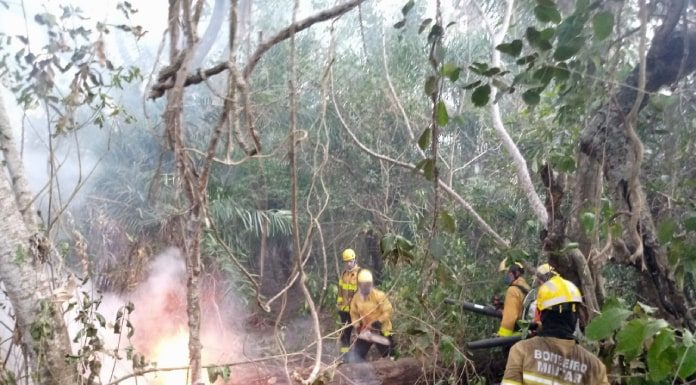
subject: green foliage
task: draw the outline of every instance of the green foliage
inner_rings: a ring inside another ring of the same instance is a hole
[[[207,370],[208,379],[211,384],[216,382],[219,379],[221,379],[225,382],[230,379],[231,371],[230,366],[215,366],[211,367],[208,367]]]
[[[456,233],[456,226],[455,219],[451,216],[449,212],[445,211],[441,211],[438,218],[439,224],[441,228],[445,231],[449,233]]]
[[[587,327],[586,336],[591,340],[599,341],[613,337],[614,343],[613,355],[622,356],[626,363],[623,374],[652,381],[661,381],[675,377],[685,380],[696,373],[696,352],[693,348],[694,338],[688,330],[676,329],[672,327],[665,321],[651,316],[652,309],[639,303],[631,310],[626,309],[619,303],[609,301],[605,306],[601,315],[595,318]],[[647,367],[647,372],[636,371],[632,368]]]
[[[471,99],[474,105],[478,107],[481,107],[486,105],[490,99],[491,88],[489,84],[483,84],[485,85],[478,86],[471,95]]]
[[[560,23],[562,19],[560,13],[556,7],[553,1],[540,1],[540,4],[534,8],[534,13],[536,17],[540,22],[547,23],[551,22],[556,23]]]
[[[419,138],[418,143],[420,149],[425,151],[430,145],[432,138],[432,129],[430,128],[426,128],[423,132]]]
[[[436,111],[435,113],[436,117],[436,121],[439,126],[443,126],[447,125],[449,121],[449,117],[446,106],[445,107],[444,101],[440,100],[436,105]]]
[[[414,258],[414,254],[413,253],[415,246],[411,241],[399,235],[393,234],[385,234],[380,241],[380,251],[384,258],[394,264],[401,261],[408,263],[412,262]]]
[[[607,11],[606,11],[595,14],[592,19],[592,25],[595,38],[600,41],[605,39],[610,36],[613,29],[614,23],[614,17],[612,13]]]
[[[503,53],[516,57],[519,56],[523,47],[523,43],[521,39],[516,39],[509,43],[500,44],[495,48]]]

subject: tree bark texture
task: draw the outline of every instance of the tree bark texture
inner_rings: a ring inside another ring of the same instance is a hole
[[[318,380],[323,380],[322,384],[331,385],[412,385],[425,384],[425,371],[422,364],[418,360],[411,358],[407,358],[394,361],[383,359],[371,362],[348,364],[339,365],[334,371],[329,370],[323,373]],[[290,385],[282,368],[278,366],[246,366],[233,368],[233,375],[225,385],[265,385],[269,384],[282,385]],[[295,374],[302,375],[296,372]]]
[[[670,275],[670,267],[667,262],[666,253],[657,240],[652,216],[647,207],[642,207],[638,227],[644,251],[642,261],[629,261],[629,257],[638,247],[634,241],[629,226],[631,209],[636,197],[630,197],[628,185],[631,170],[638,156],[632,146],[625,128],[625,120],[636,100],[639,71],[638,65],[628,77],[619,91],[593,115],[581,134],[578,158],[579,170],[574,188],[573,209],[569,234],[572,240],[580,240],[582,252],[588,257],[596,240],[584,234],[578,217],[588,210],[594,211],[599,205],[603,182],[623,231],[619,239],[613,241],[622,247],[614,247],[614,257],[620,262],[635,265],[640,270],[646,285],[641,285],[642,295],[663,311],[664,315],[673,321],[682,320],[690,327],[696,326],[688,311],[685,297]],[[647,103],[649,95],[664,86],[672,85],[696,69],[696,32],[687,34],[675,27],[676,21],[669,32],[660,28],[652,40],[647,56],[645,96],[641,108]],[[684,1],[671,1],[668,13],[677,11],[677,20],[684,9]],[[596,266],[593,272],[597,277],[602,272]],[[645,200],[643,189],[640,185],[638,190]]]
[[[0,224],[0,277],[15,314],[16,324],[21,334],[22,346],[29,358],[29,364],[38,384],[52,385],[73,384],[77,383],[77,373],[76,366],[69,363],[65,358],[70,352],[70,341],[60,305],[52,297],[49,276],[41,264],[49,258],[43,254],[48,251],[39,240],[44,238],[37,234],[33,234],[23,221],[15,196],[5,175],[0,175],[0,213],[3,218]]]
[[[26,225],[33,228],[37,223],[32,204],[33,197],[28,184],[17,145],[14,138],[14,134],[6,111],[2,95],[0,92],[0,148],[3,154],[6,167],[10,177],[17,205]]]

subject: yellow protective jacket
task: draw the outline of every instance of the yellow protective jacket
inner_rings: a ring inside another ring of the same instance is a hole
[[[360,267],[356,264],[352,270],[344,270],[339,280],[338,286],[337,307],[339,311],[349,312],[351,301],[357,289],[357,277]]]
[[[503,309],[503,314],[500,326],[498,332],[498,336],[512,336],[514,333],[517,321],[521,319],[524,311],[524,299],[527,293],[526,293],[519,287],[524,287],[527,292],[531,289],[522,276],[511,283],[506,292]]]
[[[354,296],[351,303],[350,310],[351,320],[354,326],[360,330],[370,326],[373,322],[378,321],[382,323],[382,334],[386,336],[391,335],[392,328],[391,317],[393,308],[385,293],[377,289],[372,288],[371,293],[364,297],[359,293]]]
[[[598,358],[572,340],[567,340],[549,337],[534,337],[514,344],[509,353],[505,371],[501,385],[609,385],[605,366]]]

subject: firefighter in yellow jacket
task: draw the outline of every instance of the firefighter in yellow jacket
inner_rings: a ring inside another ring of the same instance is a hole
[[[524,300],[530,288],[524,278],[524,268],[522,264],[518,262],[513,262],[507,265],[507,258],[501,264],[499,270],[506,272],[506,281],[509,285],[506,291],[503,308],[503,314],[499,329],[497,333],[499,337],[505,337],[514,335],[516,331],[517,321],[522,318],[524,310]]]
[[[577,311],[582,302],[581,293],[573,283],[555,275],[538,289],[537,307],[541,312],[542,324],[537,336],[517,343],[510,350],[505,371],[501,385],[543,385],[547,384],[572,385],[609,385],[605,366],[598,358],[578,344],[573,337],[577,322]]]
[[[392,306],[385,293],[373,287],[373,276],[369,270],[361,269],[358,275],[358,291],[352,300],[350,310],[351,319],[354,326],[358,328],[358,335],[366,330],[383,336],[384,344],[375,342],[375,345],[382,357],[394,356],[395,352],[394,345],[394,340],[391,333],[392,329],[391,317],[392,313]],[[365,360],[370,348],[374,343],[358,337],[355,346],[355,352],[360,359]]]
[[[350,312],[350,305],[357,288],[357,279],[360,268],[356,261],[356,255],[354,250],[349,248],[343,251],[342,258],[344,265],[344,269],[339,280],[338,287],[337,306],[340,319],[344,326],[340,336],[341,346],[339,351],[343,354],[349,351],[353,327],[351,323]]]

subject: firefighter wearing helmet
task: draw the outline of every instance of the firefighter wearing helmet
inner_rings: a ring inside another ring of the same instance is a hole
[[[343,354],[349,351],[353,327],[351,323],[350,312],[350,304],[357,290],[358,275],[360,268],[356,261],[356,252],[352,249],[348,248],[343,251],[342,258],[344,265],[344,269],[339,279],[338,287],[337,308],[341,323],[344,325],[340,337],[341,346],[339,351]]]
[[[558,275],[555,269],[548,263],[545,263],[538,266],[535,271],[532,286],[532,290],[527,295],[524,300],[524,312],[523,319],[531,322],[535,324],[540,324],[540,313],[537,308],[536,304],[536,300],[539,287],[552,278]]]
[[[385,293],[373,287],[374,286],[372,274],[369,270],[363,269],[358,273],[358,290],[351,303],[350,314],[353,325],[358,328],[359,337],[356,341],[355,348],[355,352],[360,359],[365,360],[369,351],[371,346],[374,344],[382,357],[395,356],[394,341],[391,333],[392,329],[391,317],[392,313],[392,306]],[[368,331],[381,337],[379,342],[361,338],[364,333]]]
[[[518,262],[508,262],[507,258],[500,263],[499,271],[506,272],[505,278],[508,285],[505,296],[503,307],[503,313],[502,318],[498,332],[498,336],[505,337],[514,335],[517,330],[517,321],[523,318],[524,306],[524,302],[525,296],[529,293],[530,288],[524,278],[524,266]]]
[[[555,275],[538,288],[537,307],[541,313],[541,327],[536,336],[513,345],[509,353],[505,371],[501,385],[571,384],[594,385],[609,385],[604,364],[594,355],[579,345],[573,337],[577,322],[577,311],[582,302],[581,293],[573,283]]]

